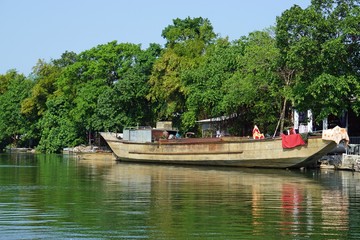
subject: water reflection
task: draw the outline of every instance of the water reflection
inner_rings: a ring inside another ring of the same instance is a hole
[[[2,157],[0,164],[0,229],[6,238],[17,239],[34,239],[63,238],[82,239],[86,238],[97,239],[115,238],[120,239],[142,238],[151,239],[258,239],[269,238],[300,239],[304,238],[319,239],[348,239],[360,237],[358,224],[360,213],[359,188],[360,173],[325,171],[297,171],[250,169],[216,168],[115,163],[112,159],[94,160],[80,160],[48,155],[30,158],[22,157]]]
[[[153,220],[152,225],[159,229],[168,229],[167,236],[183,228],[185,233],[190,225],[194,231],[199,231],[206,236],[218,235],[227,238],[240,235],[244,237],[248,234],[261,237],[270,236],[326,238],[336,236],[336,238],[349,237],[348,233],[350,229],[348,192],[343,187],[339,178],[346,182],[359,179],[358,173],[344,172],[322,172],[314,171],[304,172],[275,170],[245,169],[189,167],[128,164],[122,163],[112,167],[104,177],[110,186],[116,186],[134,194],[133,200],[141,202],[141,198],[151,203],[148,212]]]

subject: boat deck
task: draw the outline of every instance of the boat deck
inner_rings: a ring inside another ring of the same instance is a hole
[[[195,144],[200,143],[198,144],[209,143],[215,143],[234,142],[240,142],[259,141],[271,141],[275,139],[257,139],[255,140],[251,138],[245,137],[222,137],[220,138],[190,138],[170,139],[159,139],[158,143],[161,144]],[[280,139],[282,138],[277,138]]]

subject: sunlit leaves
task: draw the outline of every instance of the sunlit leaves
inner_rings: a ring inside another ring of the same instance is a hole
[[[242,50],[242,47],[235,44],[233,45],[226,39],[220,39],[215,43],[207,48],[207,53],[202,58],[202,60],[197,68],[187,70],[182,73],[182,78],[187,87],[186,97],[186,114],[182,120],[183,125],[190,127],[195,126],[195,121],[192,121],[194,115],[199,119],[209,118],[211,117],[223,115],[225,111],[222,107],[221,103],[225,95],[223,85],[234,73],[238,68],[239,64],[237,61]]]
[[[312,98],[316,100],[317,104],[313,109],[314,112],[317,113],[319,120],[331,114],[337,115],[341,115],[344,109],[349,109],[354,106],[354,110],[358,111],[360,105],[358,97],[357,97],[360,91],[360,82],[353,76],[341,76],[339,77],[328,74],[322,74],[314,80],[308,88],[308,90],[311,94]]]
[[[198,45],[201,47],[197,50],[202,51],[205,44],[209,44],[212,40],[213,41],[216,36],[214,32],[213,33],[213,28],[209,20],[200,17],[194,18],[186,17],[188,18],[182,19],[177,18],[173,20],[173,25],[170,25],[162,31],[162,35],[167,41],[166,45],[170,48],[174,48],[176,44],[181,44],[183,47],[190,44],[194,47],[191,49],[196,49],[194,46]],[[198,52],[195,54],[197,55],[200,53]]]
[[[7,143],[13,143],[16,147],[18,143],[26,141],[26,135],[28,126],[27,120],[25,116],[20,112],[21,107],[21,103],[28,95],[32,86],[32,82],[28,80],[21,74],[19,74],[15,71],[9,71],[4,75],[0,76],[0,80],[2,85],[2,92],[0,95],[0,109],[1,107],[0,116],[0,147],[4,148]]]
[[[160,51],[160,47],[152,43],[148,49],[142,50],[139,45],[124,43],[119,44],[115,41],[103,45],[99,45],[76,56],[69,54],[63,55],[64,59],[54,61],[54,64],[63,66],[61,73],[56,79],[56,91],[46,102],[46,110],[41,121],[41,139],[38,149],[47,152],[60,151],[62,147],[81,143],[86,141],[88,132],[109,130],[118,131],[128,124],[144,121],[151,121],[152,115],[147,113],[151,110],[145,97],[148,93],[148,87],[147,83],[153,63]]]
[[[189,90],[187,85],[182,78],[184,72],[197,68],[203,60],[203,56],[206,52],[207,47],[216,38],[212,26],[207,19],[199,18],[188,18],[184,19],[175,19],[172,26],[171,24],[163,30],[162,35],[167,41],[166,46],[160,58],[155,62],[149,82],[151,86],[148,97],[152,102],[156,102],[157,106],[154,110],[156,111],[159,119],[170,119],[186,111],[185,107],[186,95]]]
[[[33,77],[35,81],[35,84],[31,91],[31,95],[23,101],[21,111],[29,117],[32,114],[36,116],[42,116],[46,108],[46,101],[54,92],[56,90],[55,83],[60,75],[61,69],[50,63],[47,63],[43,60],[39,60],[37,64],[33,69]]]
[[[237,57],[239,64],[238,69],[224,84],[225,94],[223,98],[223,105],[229,114],[233,111],[244,118],[247,117],[249,122],[254,122],[264,128],[268,128],[274,121],[273,116],[279,112],[281,98],[279,98],[279,92],[281,88],[278,77],[276,73],[276,61],[279,54],[275,44],[275,39],[271,37],[271,31],[264,31],[260,32],[252,32],[247,38],[243,38],[243,53]]]
[[[355,100],[359,98],[358,92],[359,72],[359,27],[360,13],[359,9],[360,3],[358,0],[324,1],[317,1],[313,0],[311,6],[304,10],[296,6],[286,11],[277,20],[277,43],[281,54],[280,63],[295,71],[295,81],[292,90],[294,97],[295,107],[302,110],[312,109],[317,114],[319,119],[330,114],[340,115],[346,110],[352,109],[357,111],[358,107]]]

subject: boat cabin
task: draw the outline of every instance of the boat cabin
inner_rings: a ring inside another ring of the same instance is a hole
[[[229,132],[226,124],[228,120],[234,117],[235,116],[222,116],[213,118],[205,119],[195,121],[200,125],[202,133],[202,137],[215,137],[228,136]]]
[[[123,130],[123,140],[142,143],[159,141],[161,139],[170,139],[175,138],[176,135],[178,131],[177,129],[173,129],[172,124],[172,123],[167,121],[165,122],[157,122],[156,128],[147,127],[127,128]]]

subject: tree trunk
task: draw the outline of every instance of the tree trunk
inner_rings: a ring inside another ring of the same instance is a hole
[[[281,121],[280,124],[280,133],[282,133],[284,129],[285,116],[287,101],[287,100],[285,97],[282,110],[280,120]]]
[[[280,117],[277,124],[276,128],[274,132],[273,138],[275,138],[277,131],[279,127],[280,124],[280,133],[282,133],[284,128],[284,123],[285,115],[287,100],[285,97],[283,104],[282,111],[281,109]]]
[[[91,130],[89,130],[88,133],[88,144],[91,148],[92,150],[92,146],[91,135]]]

